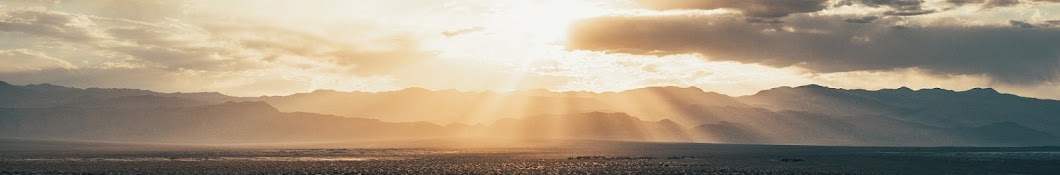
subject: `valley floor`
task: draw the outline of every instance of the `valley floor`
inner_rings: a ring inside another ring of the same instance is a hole
[[[927,147],[845,147],[654,143],[617,142],[579,142],[536,147],[478,148],[333,148],[323,149],[221,148],[155,151],[87,150],[11,150],[0,152],[0,174],[274,174],[278,173],[287,174],[1055,174],[1060,172],[1060,148],[1051,147],[998,148]]]

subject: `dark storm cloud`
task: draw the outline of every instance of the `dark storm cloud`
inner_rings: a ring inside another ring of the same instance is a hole
[[[749,22],[758,23],[765,23],[776,22],[763,19],[785,17],[793,14],[817,12],[826,9],[830,3],[828,0],[786,0],[782,1],[778,0],[718,0],[636,0],[637,3],[645,8],[656,10],[692,10],[731,9],[739,11],[749,18]],[[886,7],[892,10],[883,13],[883,15],[894,16],[913,16],[933,13],[939,11],[938,9],[925,9],[923,0],[840,0],[830,4],[837,6],[862,5],[872,7]]]
[[[783,23],[785,22],[781,20],[776,18],[762,18],[752,17],[750,18],[746,18],[745,21],[751,23],[773,24],[778,24]]]
[[[897,16],[912,16],[928,14],[936,12],[935,10],[926,10],[920,9],[922,10],[908,10],[892,11],[884,12],[884,15]]]
[[[1060,0],[946,0],[946,2],[957,5],[978,5],[983,8],[1005,7],[1027,2],[1060,2]]]
[[[866,23],[870,23],[880,18],[876,16],[865,16],[867,17],[853,18],[849,18],[844,20],[845,22],[852,23],[858,23],[862,24]]]
[[[1011,6],[1016,4],[1020,4],[1020,0],[945,0],[948,2],[959,5],[972,5],[977,4],[987,8],[991,7],[1004,6]]]
[[[1013,26],[1013,27],[1026,28],[1051,28],[1060,27],[1060,21],[1054,20],[1045,21],[1032,23],[1032,22],[1021,21],[1017,20],[1009,20],[1009,24]]]
[[[1043,27],[1033,28],[1023,28],[1004,25],[982,26],[950,25],[896,26],[897,19],[881,18],[872,23],[848,23],[849,16],[830,16],[796,15],[786,18],[783,24],[746,23],[740,15],[672,15],[668,16],[644,16],[602,17],[580,21],[571,28],[568,48],[573,49],[656,55],[699,53],[713,60],[733,61],[762,64],[777,67],[797,66],[820,72],[837,72],[867,70],[889,70],[903,68],[920,68],[939,74],[987,75],[998,81],[1010,83],[1036,83],[1055,80],[1060,71],[1060,29]]]
[[[1035,28],[1036,26],[1032,24],[1026,22],[1014,20],[1010,20],[1009,23],[1013,26],[1023,28]]]
[[[891,9],[882,13],[882,15],[893,16],[911,16],[924,15],[947,10],[950,8],[931,8],[926,6],[924,0],[838,0],[831,2],[827,0],[635,0],[635,2],[645,8],[655,10],[697,10],[730,9],[738,11],[748,17],[747,21],[754,23],[780,23],[775,18],[785,17],[793,14],[817,12],[826,9],[830,3],[834,7],[858,5],[873,7],[883,7]],[[1031,2],[1060,2],[1060,0],[946,0],[946,2],[959,6],[970,5],[978,5],[985,8],[1012,6],[1017,4]]]
[[[739,11],[748,17],[765,18],[775,18],[787,16],[791,14],[801,13],[816,12],[826,8],[828,0],[636,0],[635,2],[649,9],[658,10],[694,10],[699,9],[703,10],[718,9],[731,9]]]

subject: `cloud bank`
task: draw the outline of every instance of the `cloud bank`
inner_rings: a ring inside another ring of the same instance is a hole
[[[902,16],[924,10],[920,1],[884,0],[843,1],[869,6],[885,6],[892,9],[879,14],[865,16],[846,14],[791,14],[792,10],[773,9],[778,15],[754,15],[768,13],[734,14],[706,14],[684,13],[673,14],[608,16],[582,20],[571,27],[567,48],[573,50],[585,50],[647,55],[699,54],[712,61],[731,61],[780,67],[800,67],[819,73],[859,71],[886,71],[910,68],[915,68],[939,75],[985,75],[997,82],[1012,84],[1038,84],[1055,81],[1060,77],[1060,28],[1047,21],[1036,22],[1012,21],[1005,23],[971,23],[957,19],[935,19],[928,21],[919,21]],[[745,20],[749,17],[776,17],[787,16],[774,23],[763,23]],[[783,5],[763,3],[764,9]]]

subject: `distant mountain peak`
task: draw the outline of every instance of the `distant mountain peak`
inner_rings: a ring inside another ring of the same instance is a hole
[[[697,87],[693,86],[684,87],[672,86],[663,86],[659,87],[646,87],[634,89],[627,90],[621,92],[640,91],[682,91],[701,92],[706,92],[701,89]]]
[[[903,86],[901,87],[895,90],[897,90],[905,92],[910,92],[914,91],[910,88],[905,86]]]
[[[408,87],[410,88],[406,88],[393,92],[409,92],[422,93],[426,93],[433,92],[435,91],[431,91],[433,90],[417,87]]]
[[[594,112],[589,112],[583,113],[583,115],[588,116],[629,116],[628,114],[620,112],[608,112],[596,111],[592,111]]]
[[[668,86],[663,87],[647,87],[617,92],[612,92],[617,94],[630,93],[642,93],[646,92],[658,94],[675,94],[681,96],[695,94],[696,96],[703,95],[710,97],[721,98],[731,98],[731,96],[710,91],[704,91],[704,90],[694,86],[684,87]]]
[[[917,92],[954,92],[954,91],[946,89],[944,89],[936,87],[937,88],[933,88],[927,89],[928,88],[922,89],[917,90]]]
[[[40,84],[33,84],[23,85],[26,87],[37,87],[56,88],[68,88],[70,87],[65,87],[51,84],[47,83],[42,83]]]
[[[656,123],[664,124],[664,125],[681,126],[681,125],[674,121],[669,119],[662,119],[664,120],[660,120]]]
[[[791,89],[796,89],[807,90],[823,92],[838,91],[850,91],[863,90],[861,89],[850,89],[838,88],[820,85],[818,84],[806,84],[808,85],[799,86]]]
[[[973,88],[963,92],[971,93],[986,94],[999,94],[999,92],[992,88]]]
[[[12,87],[15,86],[4,81],[0,81],[0,87]]]
[[[806,85],[800,86],[797,88],[819,88],[828,89],[832,89],[832,88],[824,86],[817,84],[808,84]]]
[[[41,84],[33,84],[21,86],[24,89],[45,93],[67,92],[71,92],[83,90],[84,89],[69,87],[61,86],[45,83]]]
[[[309,93],[340,93],[340,92],[335,90],[329,89],[319,89],[315,90]]]
[[[33,84],[27,85],[25,86],[36,87],[47,87],[64,88],[71,88],[69,87],[60,86],[48,83],[42,83],[40,84]]]
[[[808,84],[804,85],[795,87],[786,86],[782,86],[760,91],[750,96],[767,95],[777,95],[793,93],[800,93],[811,92],[815,93],[826,92],[834,90],[844,90],[842,89],[838,89],[820,85],[816,84]]]
[[[279,110],[266,102],[260,101],[243,101],[237,102],[233,101],[229,101],[219,105],[215,105],[215,107],[233,107],[236,109],[247,109],[251,111],[262,111],[275,112],[279,112]]]
[[[1014,122],[1010,122],[1006,121],[1007,122],[1000,122],[983,125],[976,128],[1027,128],[1024,126]]]

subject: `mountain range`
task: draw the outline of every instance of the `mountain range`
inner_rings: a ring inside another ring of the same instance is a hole
[[[812,85],[773,88],[751,95],[734,97],[693,88],[653,87],[614,92],[555,92],[544,90],[531,90],[508,92],[464,92],[452,90],[437,91],[415,88],[376,93],[321,90],[284,96],[237,97],[216,93],[163,93],[137,89],[73,88],[47,84],[15,85],[0,81],[0,137],[9,138],[125,142],[210,144],[219,143],[268,143],[362,141],[396,139],[454,138],[561,139],[762,144],[893,146],[1025,146],[1060,145],[1060,101],[1030,98],[1001,93],[989,88],[977,88],[964,91],[901,88],[876,90],[843,89]]]

